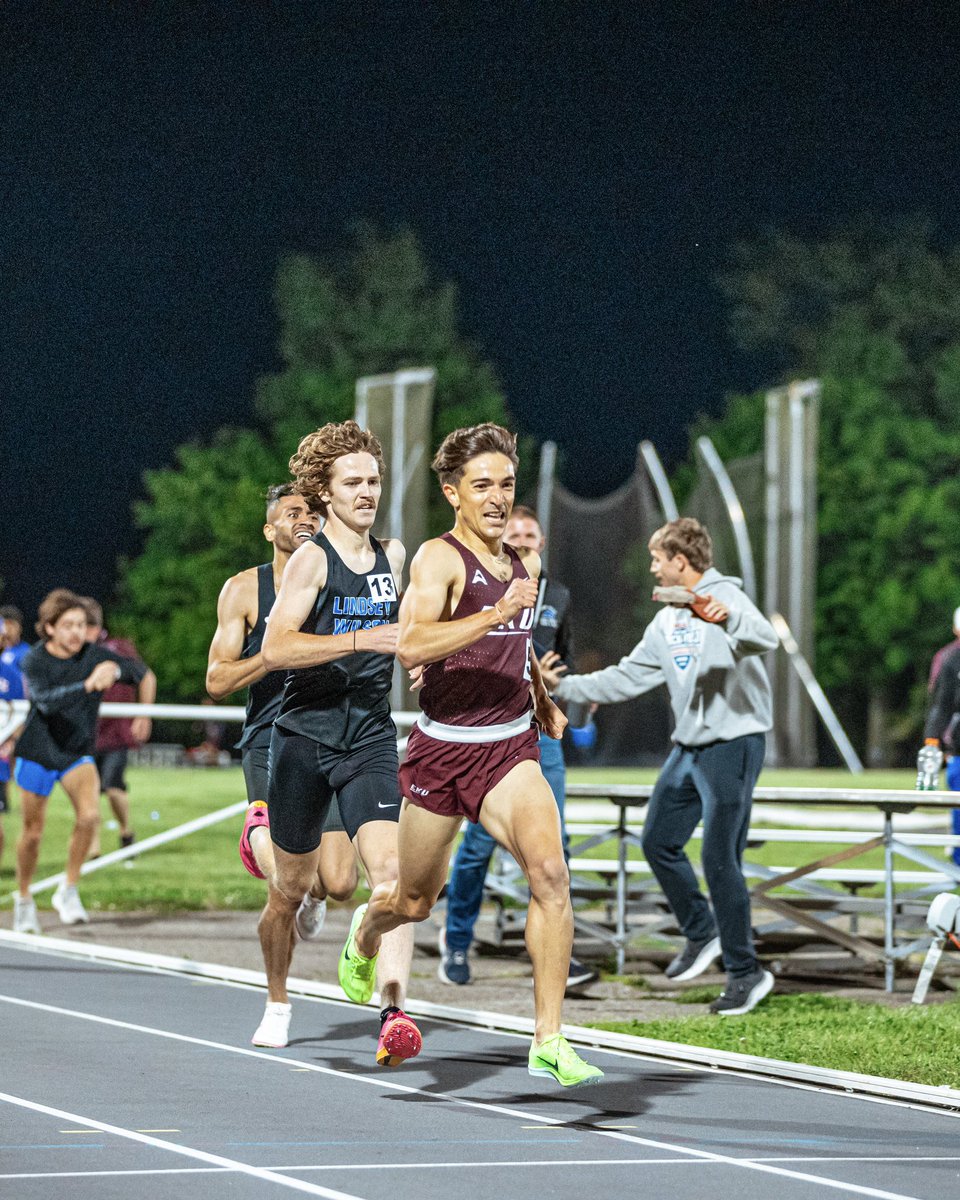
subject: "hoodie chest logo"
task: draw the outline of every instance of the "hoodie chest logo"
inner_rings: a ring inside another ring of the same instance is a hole
[[[668,648],[674,667],[678,674],[683,675],[699,660],[702,644],[702,623],[692,619],[680,609],[676,616],[672,628],[667,632],[666,639]]]

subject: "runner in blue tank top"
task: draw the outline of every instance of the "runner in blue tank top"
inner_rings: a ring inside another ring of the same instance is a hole
[[[266,495],[264,538],[273,548],[273,561],[240,572],[225,582],[218,601],[218,625],[209,649],[206,685],[209,696],[217,701],[244,687],[248,688],[247,711],[239,743],[248,804],[239,844],[241,861],[248,872],[258,878],[269,878],[275,867],[269,831],[268,797],[268,755],[273,724],[279,712],[286,672],[266,672],[261,655],[262,641],[282,575],[293,552],[319,530],[320,516],[310,508],[292,483],[271,486]],[[316,938],[322,928],[328,895],[338,900],[349,899],[357,885],[356,857],[333,802],[325,824],[318,874],[302,899],[295,922],[301,939]]]
[[[397,540],[378,542],[371,534],[379,503],[384,465],[379,440],[352,421],[327,425],[302,440],[290,464],[298,489],[325,517],[324,530],[298,549],[287,566],[261,652],[267,669],[289,671],[271,740],[269,774],[269,804],[276,868],[259,926],[268,983],[268,1002],[261,1031],[272,1032],[275,1046],[286,1044],[291,1010],[286,989],[294,915],[300,899],[316,872],[322,825],[334,791],[337,795],[342,819],[358,853],[371,886],[394,883],[397,869],[397,824],[400,808],[396,730],[388,710],[397,634],[396,622],[404,549]],[[403,1013],[413,945],[412,929],[402,929],[385,939],[378,975],[382,1009],[376,1060],[380,1066],[395,1066],[420,1052],[421,1038],[415,1024]]]

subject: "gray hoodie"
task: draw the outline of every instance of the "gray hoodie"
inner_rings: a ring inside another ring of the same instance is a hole
[[[616,665],[588,674],[562,677],[553,696],[566,701],[611,703],[629,700],[666,683],[675,717],[674,741],[685,746],[700,746],[758,732],[765,733],[772,727],[771,692],[764,665],[758,656],[777,647],[778,639],[772,626],[742,590],[742,581],[709,568],[692,591],[710,595],[729,609],[729,617],[723,625],[703,621],[686,608],[665,605],[647,627],[639,644]]]

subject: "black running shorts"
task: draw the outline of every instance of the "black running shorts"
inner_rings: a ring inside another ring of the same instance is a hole
[[[271,738],[268,799],[272,842],[284,851],[296,854],[310,853],[319,845],[332,799],[336,793],[342,824],[352,841],[362,825],[374,821],[398,821],[401,801],[398,782],[398,757],[394,730],[356,750],[343,752],[326,747],[308,737],[274,726]]]
[[[125,771],[128,760],[128,752],[127,748],[123,747],[111,750],[96,752],[94,758],[100,778],[101,793],[114,789],[123,791],[127,790]]]
[[[270,730],[266,730],[263,735],[245,747],[242,754],[242,767],[245,781],[248,804],[257,801],[267,801],[269,793],[268,770],[270,743]],[[345,828],[342,821],[336,796],[331,801],[322,829],[323,833],[343,832]]]

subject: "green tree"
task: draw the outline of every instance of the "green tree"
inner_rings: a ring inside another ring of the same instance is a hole
[[[859,732],[871,763],[888,760],[898,741],[915,742],[925,703],[925,682],[930,656],[949,634],[949,615],[960,596],[960,361],[960,249],[938,247],[930,227],[913,221],[891,230],[866,221],[813,241],[779,234],[736,248],[733,268],[722,283],[731,304],[731,329],[740,347],[779,362],[783,378],[817,376],[823,383],[819,448],[819,556],[815,623],[817,673]],[[755,453],[763,446],[763,395],[732,396],[721,419],[700,421],[693,432],[711,436],[724,459]]]
[[[226,577],[266,557],[262,536],[263,494],[269,485],[288,477],[287,462],[302,434],[320,425],[352,416],[356,377],[427,365],[437,370],[433,436],[435,444],[453,428],[488,420],[510,423],[494,372],[459,331],[454,285],[434,282],[416,237],[409,230],[387,236],[364,224],[344,253],[327,261],[301,254],[287,256],[279,265],[275,293],[282,369],[257,381],[254,429],[221,431],[209,445],[192,444],[178,448],[175,466],[145,474],[146,498],[136,506],[136,520],[147,536],[142,554],[121,566],[120,608],[115,623],[136,638],[145,658],[155,666],[164,698],[190,700],[202,694],[207,648],[215,623],[216,598]],[[436,531],[449,525],[449,510],[436,488],[432,493],[431,525]]]

